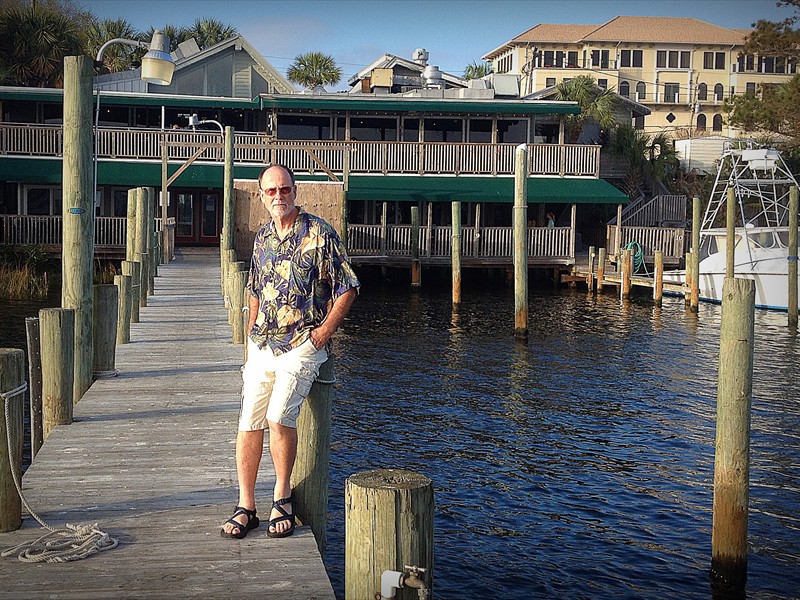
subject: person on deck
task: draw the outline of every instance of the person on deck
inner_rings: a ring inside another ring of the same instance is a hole
[[[264,430],[269,428],[269,447],[276,477],[268,529],[268,537],[286,537],[293,533],[295,526],[290,481],[297,451],[297,420],[301,406],[331,349],[331,339],[352,305],[360,285],[341,242],[334,229],[322,219],[305,212],[296,203],[296,187],[293,173],[286,167],[275,164],[264,169],[258,179],[260,197],[273,219],[256,233],[248,283],[250,312],[247,360],[242,373],[243,383],[236,447],[239,499],[232,516],[223,525],[221,536],[241,539],[260,524],[256,511],[255,486],[263,448]]]

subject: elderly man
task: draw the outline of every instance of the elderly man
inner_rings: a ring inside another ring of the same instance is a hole
[[[256,234],[249,278],[250,314],[247,361],[243,370],[243,386],[236,447],[239,500],[232,516],[223,524],[222,537],[241,539],[260,524],[256,514],[255,487],[263,446],[264,429],[269,428],[269,446],[276,476],[268,533],[269,537],[285,537],[294,533],[295,521],[291,495],[290,479],[297,452],[297,419],[302,404],[328,355],[331,337],[342,322],[358,292],[359,284],[338,235],[328,223],[296,206],[296,187],[293,172],[281,165],[270,165],[258,176],[260,196],[273,219]]]

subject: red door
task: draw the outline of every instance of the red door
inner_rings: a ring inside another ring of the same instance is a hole
[[[220,195],[217,191],[201,190],[177,190],[173,192],[176,202],[176,243],[186,245],[209,245],[219,243],[219,236],[221,225]]]

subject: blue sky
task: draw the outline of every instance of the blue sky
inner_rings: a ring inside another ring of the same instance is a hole
[[[444,71],[460,74],[466,65],[507,41],[539,23],[601,24],[618,15],[695,17],[724,27],[747,28],[758,19],[780,20],[793,14],[791,9],[776,7],[776,0],[622,0],[436,0],[432,1],[398,0],[82,0],[82,4],[100,18],[124,18],[139,29],[158,28],[166,24],[189,25],[197,18],[210,17],[235,26],[273,66],[284,73],[296,55],[311,51],[320,51],[333,56],[343,71],[343,82],[335,89],[343,89],[345,80],[386,52],[408,58],[416,47],[424,47],[430,54],[429,62]]]

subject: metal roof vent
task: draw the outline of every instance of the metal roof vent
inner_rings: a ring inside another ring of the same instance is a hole
[[[422,66],[427,66],[427,61],[429,57],[429,53],[423,48],[416,48],[412,54],[412,60],[418,64]]]
[[[429,65],[425,67],[422,75],[425,88],[440,89],[444,88],[444,83],[441,71],[439,70],[437,66]]]

